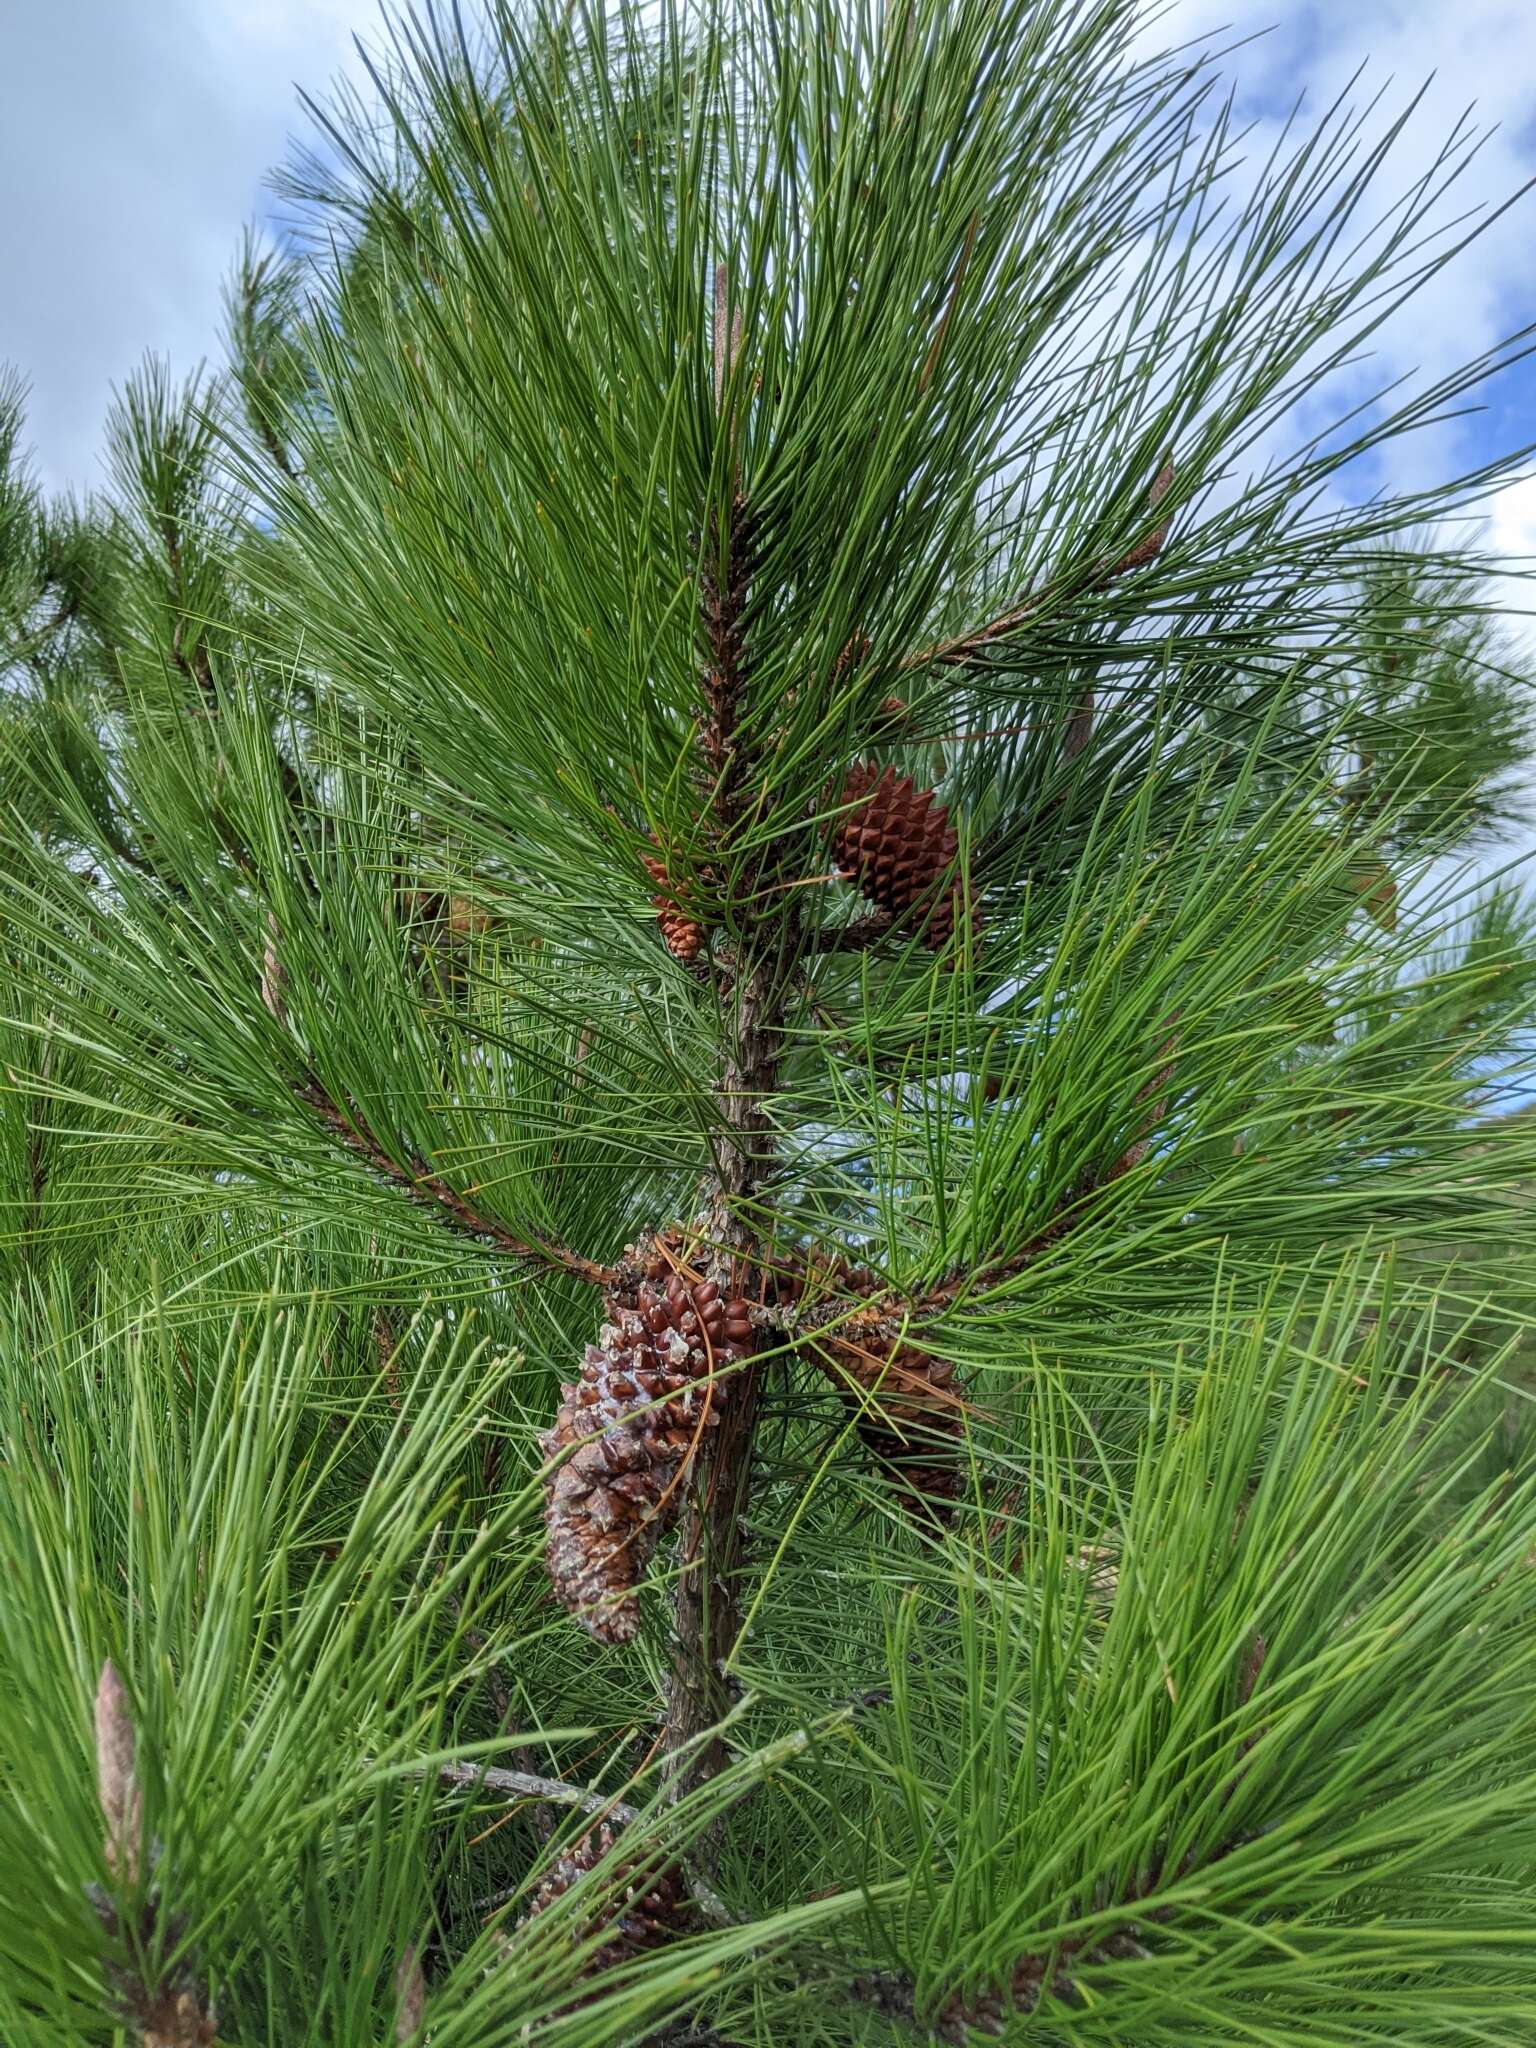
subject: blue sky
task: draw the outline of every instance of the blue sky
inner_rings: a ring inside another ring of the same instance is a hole
[[[100,426],[111,388],[148,348],[167,354],[179,371],[218,351],[219,287],[243,222],[264,210],[263,175],[303,125],[294,85],[322,88],[349,56],[353,33],[377,34],[374,0],[53,0],[53,5],[13,6],[0,33],[0,187],[9,197],[0,220],[0,351],[31,383],[30,434],[46,482],[87,486],[96,480]],[[1467,203],[1502,200],[1536,172],[1536,12],[1514,0],[1338,0],[1174,0],[1150,35],[1166,41],[1226,28],[1222,41],[1255,36],[1226,60],[1259,150],[1299,91],[1321,106],[1366,62],[1365,91],[1383,88],[1394,105],[1435,74],[1388,185],[1395,191],[1426,167],[1445,131],[1475,102],[1478,125],[1495,129],[1466,184]],[[1535,193],[1382,337],[1380,373],[1446,370],[1536,315]],[[1430,474],[1536,437],[1536,371],[1522,369],[1492,396],[1490,412],[1394,459]],[[1536,482],[1511,487],[1491,509],[1491,536],[1505,552],[1536,554]]]

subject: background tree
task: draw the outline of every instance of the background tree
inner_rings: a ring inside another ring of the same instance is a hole
[[[1406,400],[1341,391],[1336,431],[1299,430],[1390,308],[1458,247],[1436,224],[1475,139],[1462,131],[1400,204],[1372,206],[1389,143],[1342,108],[1246,170],[1206,51],[1152,59],[1121,0],[924,1],[891,13],[811,3],[681,16],[489,7],[479,28],[401,18],[374,105],[341,100],[286,184],[310,232],[236,262],[227,377],[130,379],[110,420],[104,499],[53,512],[27,480],[8,397],[0,539],[5,645],[4,1312],[0,1862],[22,1907],[0,1931],[6,2040],[552,2042],[1490,2040],[1530,2026],[1536,1498],[1506,1365],[1523,1324],[1530,1132],[1474,1113],[1518,1080],[1534,953],[1517,899],[1466,886],[1467,851],[1512,823],[1531,736],[1525,694],[1457,525],[1518,455],[1421,493],[1356,495],[1350,473],[1520,355],[1519,343]],[[1517,1256],[1490,1286],[1444,1253],[1496,1239]]]

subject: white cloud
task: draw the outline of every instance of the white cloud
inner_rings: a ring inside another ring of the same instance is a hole
[[[8,196],[0,230],[0,354],[30,382],[29,433],[44,480],[52,487],[96,482],[102,422],[111,390],[149,348],[167,354],[180,372],[217,350],[220,287],[242,225],[262,206],[262,180],[300,124],[292,86],[321,87],[349,57],[352,32],[374,33],[375,0],[160,0],[135,6],[119,0],[57,0],[57,5],[10,8],[0,38],[0,187]]]
[[[1536,567],[1536,474],[1506,486],[1494,495],[1489,504],[1488,543],[1493,551],[1512,561],[1523,561],[1526,566]]]

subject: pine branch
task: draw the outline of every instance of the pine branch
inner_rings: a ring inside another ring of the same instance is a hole
[[[899,665],[905,673],[940,666],[972,666],[990,649],[1011,639],[1041,610],[1053,602],[1105,591],[1121,577],[1151,563],[1162,552],[1169,528],[1166,519],[1119,557],[1102,557],[1080,568],[1063,572],[980,626],[903,657]],[[1175,472],[1171,457],[1156,476],[1148,494],[1148,510],[1155,510],[1173,484]],[[1081,729],[1076,752],[1086,743],[1093,710],[1090,703],[1086,709],[1087,726]]]
[[[1006,2034],[1011,2019],[1032,2014],[1047,1991],[1055,2001],[1073,2008],[1084,2002],[1076,1979],[1084,1970],[1124,1960],[1151,1960],[1141,1936],[1145,1926],[1173,1919],[1172,1905],[1143,1907],[1162,1887],[1166,1874],[1160,1865],[1122,1892],[1113,1910],[1119,1922],[1103,1933],[1065,1937],[1047,1949],[1027,1951],[1016,1958],[1005,1982],[985,1987],[969,1997],[955,1991],[931,2014],[922,2013],[914,1980],[900,1971],[879,1971],[860,1976],[848,1988],[851,1999],[883,2016],[927,2032],[933,2037],[961,2048],[979,2035],[991,2037]],[[1234,1838],[1203,1858],[1186,1857],[1175,1875],[1178,1882],[1221,1861],[1241,1844]]]
[[[725,1665],[740,1632],[738,1586],[761,1376],[749,1361],[735,1376],[723,1417],[696,1461],[681,1541],[662,1743],[675,1799],[719,1770],[726,1754],[719,1737],[700,1742],[730,1706]],[[750,1269],[758,1248],[742,1213],[767,1163],[768,1127],[765,1106],[777,1083],[779,1014],[785,978],[754,959],[752,942],[742,940],[725,1013],[715,1098],[718,1120],[716,1171],[702,1190],[704,1239],[714,1246],[711,1276],[736,1296],[743,1263]],[[700,743],[713,783],[711,802],[721,836],[728,840],[751,804],[752,755],[737,744],[736,727],[747,673],[743,618],[750,577],[750,513],[735,489],[734,478],[720,566],[710,560],[701,584],[701,622],[708,658],[703,687],[706,715]],[[722,263],[714,276],[714,367],[717,416],[723,419],[730,374],[742,344],[741,329],[729,315],[730,276]],[[799,924],[792,902],[789,910],[765,913],[787,919],[785,950]],[[749,885],[747,901],[773,900]]]
[[[685,2024],[650,2036],[643,2048],[742,2048],[742,2044],[734,2041],[711,2028]]]
[[[216,700],[216,691],[205,642],[200,635],[195,639],[189,656],[185,648],[186,618],[180,614],[173,627],[171,644],[173,660],[180,671],[197,686],[203,700],[206,714],[211,716]]]
[[[512,1728],[514,1717],[514,1702],[498,1661],[491,1655],[489,1643],[481,1632],[463,1621],[462,1604],[456,1595],[449,1594],[446,1602],[459,1623],[464,1640],[475,1653],[485,1659],[484,1672],[497,1716],[497,1732],[503,1736]],[[554,1825],[553,1817],[541,1811],[534,1818],[535,1831],[540,1841],[547,1844]],[[532,1771],[532,1754],[524,1748],[514,1752],[519,1761],[515,1767],[525,1778],[537,1778],[539,1774]],[[541,1800],[540,1807],[548,1803]]]
[[[637,1817],[639,1809],[616,1797],[534,1773],[521,1770],[466,1763],[444,1762],[430,1769],[443,1784],[469,1792],[486,1792],[602,1816],[625,1826]]]
[[[702,684],[705,715],[698,739],[712,785],[711,805],[723,837],[742,820],[748,800],[744,764],[736,748],[736,726],[745,677],[745,652],[741,621],[750,571],[748,556],[750,521],[744,502],[734,498],[719,542],[723,563],[707,560],[702,580],[702,625],[708,657]]]
[[[712,1441],[679,1546],[680,1571],[674,1596],[673,1631],[663,1743],[666,1756],[674,1761],[674,1796],[678,1797],[723,1767],[726,1751],[718,1734],[700,1746],[700,1740],[722,1720],[731,1702],[725,1667],[740,1633],[741,1610],[737,1583],[744,1559],[753,1438],[760,1404],[761,1375],[749,1368],[737,1376],[730,1403]]]
[[[737,488],[733,462],[730,503],[722,528],[713,510],[709,522],[709,548],[701,580],[700,620],[707,657],[702,683],[705,717],[698,737],[711,787],[709,801],[723,840],[739,825],[750,797],[746,763],[736,748],[736,728],[746,682],[746,653],[742,622],[751,572],[751,516]],[[717,417],[723,420],[726,389],[743,341],[740,310],[730,308],[730,274],[722,261],[714,273],[713,328],[714,391]]]
[[[441,1783],[468,1793],[491,1792],[513,1800],[582,1812],[617,1827],[626,1827],[639,1818],[641,1810],[623,1799],[522,1770],[446,1762],[436,1767],[436,1775]],[[718,1926],[736,1926],[738,1918],[718,1895],[691,1858],[682,1859],[691,1896],[702,1912]],[[478,1911],[492,1911],[519,1894],[515,1887],[476,1902]]]
[[[866,1284],[850,1295],[841,1283],[848,1277],[836,1261],[825,1270],[835,1279],[832,1293],[802,1309],[795,1298],[786,1306],[768,1311],[770,1318],[795,1336],[806,1336],[835,1327],[840,1336],[854,1337],[867,1333],[888,1341],[952,1309],[967,1293],[987,1291],[1018,1275],[1079,1224],[1083,1200],[1112,1176],[1107,1173],[1082,1176],[1060,1199],[1051,1217],[1028,1241],[1003,1258],[975,1267],[962,1267],[919,1293],[908,1293],[872,1275],[864,1275]]]
[[[370,1131],[354,1107],[346,1111],[332,1100],[316,1077],[294,1084],[294,1095],[315,1113],[328,1131],[367,1166],[374,1176],[392,1186],[425,1213],[434,1214],[467,1237],[491,1246],[538,1270],[574,1275],[591,1285],[606,1288],[615,1283],[615,1269],[538,1238],[520,1235],[479,1211],[424,1161],[414,1160],[409,1167],[399,1164]]]
[[[1061,1196],[1051,1217],[1023,1244],[1003,1258],[973,1267],[960,1267],[936,1285],[912,1296],[879,1284],[874,1276],[865,1272],[855,1293],[858,1305],[846,1323],[850,1306],[846,1285],[835,1286],[831,1297],[802,1314],[794,1308],[778,1318],[782,1326],[805,1334],[836,1323],[852,1335],[867,1330],[889,1340],[949,1310],[967,1293],[985,1293],[1016,1277],[1088,1219],[1087,1200],[1137,1168],[1150,1153],[1152,1134],[1165,1117],[1178,1049],[1178,1009],[1169,1012],[1158,1067],[1137,1092],[1136,1103],[1145,1106],[1137,1134],[1108,1165],[1085,1171]],[[834,1266],[827,1268],[827,1277],[846,1283],[850,1275]]]
[[[120,410],[118,512],[96,591],[38,663],[39,691],[81,683],[17,766],[76,839],[3,849],[28,945],[21,1028],[61,1016],[48,1122],[0,1100],[0,1199],[30,1248],[1,1314],[0,1440],[21,1483],[0,1490],[1,1637],[18,1648],[0,1763],[17,1784],[46,1784],[79,1694],[79,1641],[128,1641],[136,1672],[176,1671],[184,1740],[143,1782],[121,1686],[97,1702],[106,1970],[125,2038],[175,2048],[208,2039],[214,1982],[271,1998],[230,2031],[275,2039],[335,2011],[380,2038],[657,2035],[654,2048],[732,2048],[706,2022],[788,2045],[911,2028],[955,2042],[1061,2027],[1133,2040],[1521,2032],[1531,1781],[1533,1490],[1523,1440],[1481,1487],[1450,1289],[1421,1333],[1364,1254],[1358,1285],[1308,1256],[1363,1231],[1526,1229],[1510,1152],[1469,1132],[1458,1062],[1528,1005],[1530,934],[1489,923],[1454,1005],[1415,959],[1412,851],[1529,750],[1486,695],[1415,659],[1394,574],[1367,613],[1349,594],[1360,560],[1503,474],[1354,506],[1333,479],[1475,386],[1495,359],[1243,472],[1415,279],[1459,147],[1357,237],[1374,157],[1346,114],[1324,122],[1224,210],[1232,143],[1198,55],[1157,65],[1120,7],[733,10],[727,37],[554,4],[472,52],[427,8],[402,27],[376,109],[339,107],[324,177],[349,211],[313,271],[246,261],[236,365],[250,411],[232,491],[217,408],[147,372]],[[604,1291],[584,1348],[561,1284],[490,1290],[488,1364],[438,1371],[429,1323],[398,1331],[367,1220],[402,1200],[424,1213],[424,1267],[473,1240],[496,1278],[568,1274]],[[0,1931],[0,2008],[59,2039],[100,2031],[101,1931],[60,1916],[80,1844],[40,1829],[43,1909]],[[517,1968],[488,1971],[459,1903],[480,1820],[554,1840],[514,1895],[550,1914]],[[873,1461],[962,1541],[915,1540],[844,1498],[787,1376],[824,1362]],[[258,1173],[234,1204],[186,1146],[224,1100],[229,1144],[307,1152],[320,1183],[277,1249]],[[250,892],[274,866],[312,894],[333,1016],[311,1046],[297,1030],[304,964]],[[52,609],[28,493],[10,491],[0,386],[0,612],[24,623]],[[780,1776],[769,1737],[884,1664],[890,1712]],[[500,1465],[536,1378],[559,1379],[540,1562],[529,1494]],[[657,1674],[664,1695],[643,1762],[570,1764],[554,1730],[628,1723]],[[507,1575],[541,1572],[609,1659],[518,1596],[490,1641],[469,1623]],[[497,1130],[510,1178],[468,1168],[427,1110],[434,1075],[471,1131]],[[506,929],[450,963],[463,861],[502,903]],[[616,863],[652,899],[660,937],[600,930]],[[964,1503],[971,1369],[998,1398],[977,1501]],[[767,1783],[724,1860],[754,1918],[734,1918],[708,1882],[720,1828]],[[1199,451],[1177,497],[1200,506],[1167,570],[1173,431]],[[290,676],[301,746],[232,680]],[[876,1919],[900,1964],[835,2007]],[[440,875],[399,879],[401,824],[443,844]],[[962,844],[996,936],[923,966],[975,917]],[[1248,1315],[1279,1263],[1304,1278],[1274,1323]],[[436,1008],[393,987],[399,922]],[[367,973],[383,974],[402,1043],[370,1027]],[[192,1882],[209,1977],[172,1913]],[[101,889],[76,887],[74,844],[101,849]],[[346,1772],[364,1700],[377,1766]],[[626,1254],[606,1267],[548,1239],[566,1233]],[[665,1537],[666,1605],[639,1589]],[[6,1894],[30,1898],[22,1835]]]
[[[674,1797],[716,1772],[725,1759],[718,1737],[701,1747],[698,1738],[721,1721],[730,1704],[725,1669],[740,1630],[738,1579],[743,1560],[745,1517],[760,1391],[760,1374],[749,1361],[733,1377],[730,1401],[697,1463],[679,1551],[682,1566],[674,1597],[673,1634],[663,1739],[664,1753],[674,1766]],[[741,1213],[767,1163],[767,1121],[764,1106],[777,1082],[778,1003],[764,969],[741,975],[734,986],[715,1099],[720,1122],[716,1176],[706,1187],[705,1240],[713,1246],[712,1269],[734,1297],[739,1291],[739,1270],[756,1266],[760,1247]]]
[[[263,446],[280,472],[289,480],[297,480],[298,472],[286,445],[277,431],[265,407],[258,400],[249,407],[250,415]]]
[[[194,639],[189,653],[186,643],[188,621],[184,573],[182,538],[179,522],[168,510],[162,510],[159,520],[160,533],[171,575],[173,604],[177,610],[171,640],[172,658],[181,673],[196,684],[202,698],[206,715],[212,716],[216,708],[216,691],[204,639],[200,632]]]

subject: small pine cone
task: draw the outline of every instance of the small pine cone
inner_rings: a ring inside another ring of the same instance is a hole
[[[673,895],[666,863],[655,855],[642,853],[640,857],[648,875],[659,891],[651,900],[665,944],[674,957],[686,964],[697,958],[703,944],[704,927]]]
[[[855,1265],[841,1255],[836,1255],[828,1269],[828,1276],[842,1292],[866,1299],[885,1291],[887,1283],[874,1271],[866,1267]]]
[[[471,902],[467,897],[438,890],[416,888],[397,891],[397,906],[402,921],[410,925],[437,928],[437,936],[460,941],[481,937],[491,929],[492,919],[488,913]]]
[[[911,1346],[872,1335],[862,1340],[847,1336],[825,1342],[817,1359],[850,1400],[858,1398],[862,1410],[859,1435],[881,1469],[896,1483],[913,1516],[931,1523],[943,1519],[961,1487],[960,1451],[966,1406],[953,1365]]]
[[[1157,558],[1166,543],[1171,521],[1164,520],[1107,570],[1105,581],[1112,581],[1122,575],[1144,566]],[[1171,456],[1158,472],[1148,492],[1148,510],[1155,511],[1174,483],[1175,468]]]
[[[910,777],[897,777],[895,769],[862,762],[852,769],[840,798],[841,817],[834,842],[834,860],[843,878],[856,883],[869,899],[898,918],[916,909],[924,912],[922,932],[925,943],[937,951],[947,945],[954,932],[963,894],[958,877],[943,887],[955,864],[959,839],[945,806],[936,801],[934,790],[917,792]]]
[[[679,1872],[647,1873],[617,1860],[601,1874],[608,1880],[594,1899],[592,1919],[574,1936],[579,1941],[601,1934],[604,1938],[592,1955],[587,1969],[594,1974],[622,1965],[694,1931],[696,1923],[684,1882]],[[534,1895],[526,1917],[531,1920],[613,1856],[620,1835],[607,1821],[597,1824],[558,1856]]]
[[[275,916],[268,910],[264,920],[264,940],[259,987],[262,1005],[276,1023],[281,1024],[286,1020],[286,995],[287,977],[281,954],[281,933]]]
[[[554,1426],[540,1441],[550,1467],[545,1479],[548,1572],[557,1598],[597,1640],[616,1644],[632,1639],[638,1626],[637,1592],[650,1556],[680,1509],[691,1462],[704,1430],[715,1426],[730,1395],[730,1382],[710,1376],[750,1352],[754,1337],[746,1302],[725,1298],[715,1280],[688,1285],[677,1274],[654,1271],[608,1298],[606,1319],[573,1384],[564,1386]]]

